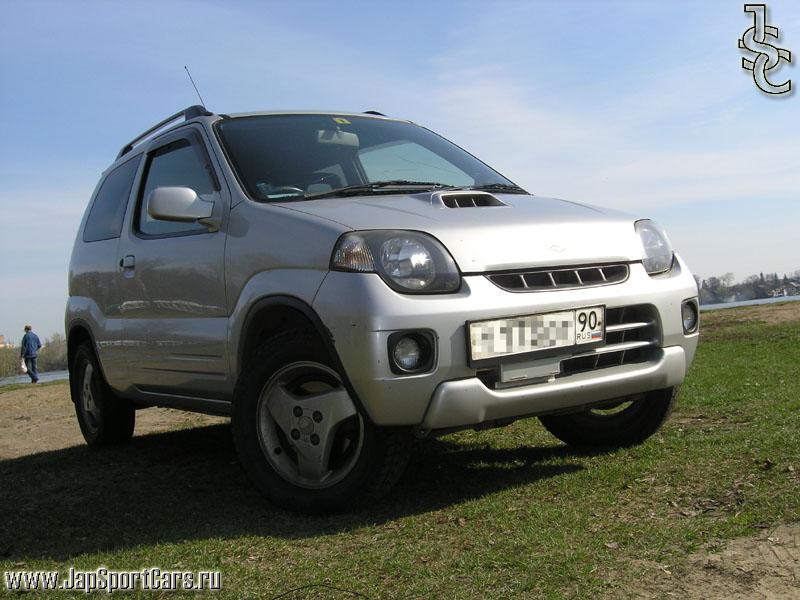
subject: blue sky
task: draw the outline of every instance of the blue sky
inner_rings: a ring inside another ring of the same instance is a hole
[[[376,110],[422,123],[459,143],[532,192],[617,208],[660,220],[694,271],[703,277],[732,271],[738,279],[763,270],[783,274],[800,268],[800,95],[779,99],[762,96],[741,66],[737,40],[751,23],[738,1],[696,2],[280,2],[17,2],[5,0],[0,33],[0,332],[16,340],[27,321],[47,335],[62,329],[67,267],[75,231],[98,177],[126,141],[164,116],[197,100],[182,68],[188,63],[210,109],[222,112],[292,108]],[[781,29],[781,45],[793,51],[794,64],[779,73],[800,87],[800,2],[770,1],[769,22]]]

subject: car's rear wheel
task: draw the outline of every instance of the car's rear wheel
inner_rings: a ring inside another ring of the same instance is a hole
[[[320,342],[310,333],[293,331],[268,339],[249,361],[238,386],[232,416],[234,438],[243,468],[258,489],[273,502],[287,509],[315,513],[340,512],[379,497],[395,483],[405,468],[411,443],[410,432],[403,429],[375,427],[357,406]]]
[[[572,446],[592,447],[628,446],[641,443],[655,433],[669,417],[676,401],[678,387],[668,388],[616,399],[579,413],[542,416],[540,420],[546,429],[562,441]]]
[[[90,446],[101,446],[126,441],[132,437],[135,425],[135,409],[131,403],[115,395],[104,379],[95,355],[89,343],[83,343],[77,348],[70,373],[72,396],[79,425],[84,438]]]

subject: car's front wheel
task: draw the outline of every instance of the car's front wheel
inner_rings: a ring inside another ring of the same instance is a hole
[[[100,369],[99,364],[90,344],[85,342],[77,348],[71,367],[70,375],[73,399],[77,418],[83,436],[89,446],[101,446],[129,440],[133,435],[135,423],[135,409],[131,403],[116,396],[106,382]]]
[[[377,498],[388,490],[402,474],[407,462],[411,439],[410,431],[377,427],[360,411],[324,349],[312,334],[295,331],[282,334],[267,340],[248,362],[237,389],[232,416],[233,435],[242,465],[251,480],[262,493],[276,504],[291,510],[313,513],[341,512]]]
[[[562,415],[549,415],[540,417],[540,421],[548,431],[567,444],[580,447],[597,447],[628,446],[640,443],[654,434],[668,418],[675,404],[678,388],[672,387],[609,401],[600,406],[577,413]]]

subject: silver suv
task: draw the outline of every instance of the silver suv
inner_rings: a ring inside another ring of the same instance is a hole
[[[559,439],[576,446],[631,445],[649,438],[667,418],[698,342],[697,287],[691,273],[656,223],[601,208],[531,195],[459,147],[421,126],[376,114],[286,112],[222,115],[196,105],[170,117],[124,146],[97,186],[80,227],[71,260],[66,316],[72,397],[86,442],[96,446],[131,438],[137,408],[159,406],[229,416],[242,467],[261,492],[280,506],[310,512],[338,511],[368,502],[387,490],[402,475],[413,440],[463,429],[501,426],[534,415]]]

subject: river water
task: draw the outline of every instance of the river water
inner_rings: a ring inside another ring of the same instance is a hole
[[[709,310],[714,310],[739,307],[744,306],[748,306],[779,303],[795,301],[800,301],[800,296],[788,296],[784,297],[780,297],[759,299],[735,302],[711,304],[700,305],[700,311]]]
[[[40,383],[52,381],[66,380],[70,377],[67,370],[61,371],[39,372],[39,379]],[[30,383],[30,379],[28,375],[21,375],[3,378],[0,378],[0,387],[8,385]]]

